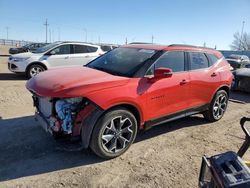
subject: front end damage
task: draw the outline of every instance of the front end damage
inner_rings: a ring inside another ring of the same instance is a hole
[[[81,138],[80,137],[84,131],[84,135],[92,134],[91,133],[98,116],[97,114],[101,114],[102,110],[96,105],[87,99],[82,97],[70,98],[65,98],[61,99],[59,98],[41,97],[34,94],[33,97],[34,106],[36,107],[35,118],[43,128],[47,132],[51,133],[55,137],[61,136],[59,137]],[[90,136],[86,136],[89,138],[84,138],[87,147]],[[90,123],[89,119],[93,119]],[[85,132],[88,131],[88,133]]]

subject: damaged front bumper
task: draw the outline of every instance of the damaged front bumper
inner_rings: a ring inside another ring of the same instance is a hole
[[[37,112],[39,111],[35,112],[35,119],[42,128],[47,132],[51,133],[53,136],[53,132],[50,126],[50,124],[46,118],[39,112]]]
[[[91,136],[94,126],[99,118],[103,112],[101,108],[92,102],[85,98],[84,97],[79,103],[79,99],[76,105],[74,107],[71,113],[70,111],[71,117],[72,125],[70,134],[64,131],[63,127],[64,120],[58,115],[56,107],[57,102],[64,100],[73,101],[69,99],[50,98],[46,97],[41,97],[33,94],[33,99],[34,105],[37,110],[35,114],[35,118],[39,125],[47,132],[55,136],[59,134],[60,135],[69,135],[73,138],[79,138],[80,135],[85,149],[88,147]]]

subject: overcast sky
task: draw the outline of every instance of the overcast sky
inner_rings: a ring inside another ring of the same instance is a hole
[[[173,0],[175,1],[159,0],[95,0],[90,1],[74,0],[69,1],[63,0],[56,0],[52,1],[46,0],[41,1],[27,0],[0,0],[0,38],[7,38],[7,31],[6,27],[8,27],[8,39],[14,39],[45,42],[45,20],[48,19],[48,41],[69,40],[74,40],[85,41],[86,37],[88,42],[96,42],[124,44],[127,37],[128,42],[142,41],[145,42],[151,42],[153,35],[155,43],[169,44],[174,43],[181,43],[197,45],[203,45],[205,42],[207,46],[212,47],[216,45],[218,49],[228,49],[233,39],[233,35],[236,31],[241,32],[242,26],[242,22],[245,21],[244,31],[250,33],[250,0]]]

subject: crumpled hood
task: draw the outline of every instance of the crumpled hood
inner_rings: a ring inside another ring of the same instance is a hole
[[[60,98],[71,97],[85,96],[89,93],[108,88],[120,86],[126,84],[130,79],[125,77],[116,76],[100,71],[91,68],[79,66],[80,67],[64,68],[54,69],[43,72],[36,76],[30,79],[26,84],[27,89],[35,93],[40,96],[53,97],[62,97]]]

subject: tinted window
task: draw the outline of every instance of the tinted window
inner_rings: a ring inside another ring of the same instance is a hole
[[[189,53],[190,55],[190,61],[191,65],[190,65],[191,70],[201,69],[206,68],[210,65],[208,65],[208,60],[204,53],[195,52],[191,52]]]
[[[99,49],[97,47],[89,46],[87,46],[87,49],[89,53],[95,52]]]
[[[58,47],[53,50],[54,51],[56,55],[69,54],[70,54],[70,45],[63,45],[59,47]]]
[[[245,66],[246,68],[250,68],[250,64],[246,64]]]
[[[209,57],[210,65],[211,65],[215,64],[218,60],[218,58],[213,54],[207,54],[208,59]]]
[[[185,67],[184,60],[184,52],[174,51],[170,52],[168,52],[162,55],[157,61],[155,65],[155,68],[161,68],[159,67],[168,68],[172,69],[173,72],[177,72],[184,71]]]
[[[142,67],[145,62],[150,61],[157,51],[153,50],[144,49],[130,48],[117,48],[111,51],[110,51],[105,54],[94,60],[90,63],[86,65],[88,67],[103,71],[111,74],[129,77],[132,77],[136,71]]]
[[[74,45],[74,53],[88,53],[88,51],[87,46],[83,45]]]
[[[101,49],[104,51],[108,51],[111,50],[111,46],[104,45],[102,47],[101,45]]]

